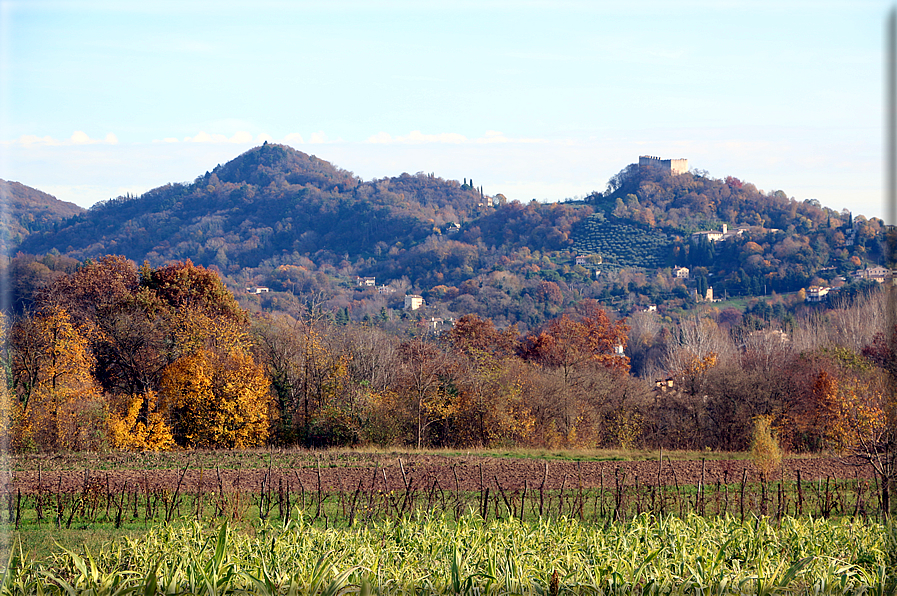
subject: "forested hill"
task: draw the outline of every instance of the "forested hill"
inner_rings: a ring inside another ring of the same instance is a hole
[[[405,293],[423,295],[427,308],[414,316],[448,318],[473,313],[502,325],[517,323],[521,330],[533,328],[589,297],[624,314],[653,304],[666,313],[696,304],[694,291],[713,287],[716,295],[754,297],[773,293],[796,293],[811,286],[853,286],[860,268],[884,263],[882,222],[789,197],[782,191],[764,192],[733,177],[717,179],[698,172],[676,175],[628,166],[610,180],[607,189],[583,200],[548,204],[508,202],[500,195],[488,198],[469,181],[457,182],[422,173],[366,181],[321,159],[281,145],[265,143],[185,184],[169,184],[136,197],[114,198],[47,230],[30,234],[17,249],[25,253],[8,264],[17,280],[15,304],[27,305],[30,295],[73,262],[114,254],[156,266],[185,259],[220,271],[231,288],[264,287],[271,291],[250,298],[264,309],[294,310],[308,296],[324,297],[327,307],[345,318],[390,320],[391,314],[402,312]],[[714,244],[693,232],[720,229],[725,223],[733,233]],[[672,267],[689,267],[689,277],[678,277]]]
[[[318,158],[282,145],[266,144],[245,153],[188,184],[170,184],[150,191],[137,198],[117,198],[98,204],[55,231],[30,236],[19,246],[22,251],[41,255],[54,248],[79,259],[94,258],[104,254],[121,254],[140,262],[145,259],[155,264],[188,258],[206,265],[217,265],[223,272],[258,266],[263,260],[284,254],[315,255],[325,253],[342,258],[374,255],[396,245],[408,246],[476,216],[484,197],[471,186],[422,173],[365,181]]]
[[[731,227],[742,225],[768,228],[787,229],[792,225],[797,232],[807,233],[827,225],[832,216],[838,221],[842,214],[826,208],[813,199],[798,201],[788,197],[782,190],[763,192],[754,185],[731,176],[721,179],[695,173],[677,175],[658,169],[639,169],[638,164],[631,164],[610,179],[605,193],[594,193],[586,200],[610,216],[632,220],[653,227],[669,228],[689,232],[704,230],[726,223]]]
[[[83,212],[84,209],[72,203],[61,201],[48,194],[17,182],[0,180],[0,201],[4,208],[0,210],[0,249],[4,254],[12,248],[18,246],[26,237],[34,232],[51,229],[61,221]]]

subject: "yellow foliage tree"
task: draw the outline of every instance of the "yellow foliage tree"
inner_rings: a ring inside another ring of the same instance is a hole
[[[195,448],[244,448],[265,444],[269,429],[269,381],[262,368],[257,365],[248,353],[236,351],[230,354],[205,348],[201,348],[178,359],[167,368],[163,376],[162,390],[170,400],[175,416],[175,435],[185,446]]]
[[[110,412],[108,423],[110,443],[116,448],[129,451],[160,451],[173,449],[176,445],[167,417],[163,402],[154,391],[150,390],[144,394],[136,396],[127,396],[117,412]],[[141,416],[141,410],[150,404],[145,417]]]
[[[754,426],[751,445],[751,457],[756,468],[769,480],[774,472],[780,468],[783,456],[772,422],[772,416],[756,416],[754,420]]]
[[[886,397],[880,379],[867,370],[864,376],[845,368],[839,378],[823,370],[817,375],[813,390],[818,402],[821,417],[824,421],[825,437],[829,446],[841,451],[869,451],[878,443],[886,430],[885,401]]]
[[[15,446],[22,448],[85,450],[98,447],[105,442],[105,404],[91,373],[94,360],[89,350],[85,330],[73,325],[67,311],[62,307],[49,306],[31,316],[20,319],[14,326],[12,332],[12,359],[13,377],[20,404],[12,410],[19,417],[16,421]]]

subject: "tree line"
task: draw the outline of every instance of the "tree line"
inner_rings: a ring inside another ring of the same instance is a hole
[[[751,314],[749,324],[712,310],[670,326],[654,313],[642,312],[626,320],[615,320],[593,300],[582,300],[525,335],[476,315],[461,316],[450,330],[437,336],[426,321],[411,322],[402,330],[338,320],[323,300],[310,300],[293,314],[250,313],[241,308],[215,272],[187,261],[155,268],[108,255],[58,277],[39,291],[31,308],[5,322],[4,357],[9,375],[3,404],[9,423],[2,431],[16,450],[240,448],[264,445],[337,446],[368,444],[426,447],[502,446],[747,449],[758,416],[770,421],[785,446],[795,451],[864,447],[870,453],[893,432],[894,403],[887,380],[897,372],[884,292],[858,298],[856,303],[794,321],[787,333]]]

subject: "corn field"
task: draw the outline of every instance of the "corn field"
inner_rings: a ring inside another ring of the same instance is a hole
[[[140,538],[115,541],[97,553],[64,551],[43,562],[29,561],[15,550],[3,574],[0,594],[90,594],[94,595],[157,594],[491,594],[496,595],[621,594],[895,594],[897,527],[868,521],[786,517],[778,521],[753,516],[743,522],[730,516],[714,517],[639,514],[624,523],[588,524],[565,517],[522,524],[514,519],[485,521],[472,511],[455,521],[445,514],[402,516],[348,529],[317,527],[299,511],[285,523],[262,523],[254,533],[233,532],[227,523],[212,531],[197,522],[159,525]]]
[[[579,465],[567,467],[560,483],[550,484],[549,464],[519,487],[480,466],[469,468],[467,477],[407,470],[400,459],[395,467],[331,468],[329,478],[318,463],[312,472],[269,466],[262,475],[205,470],[191,481],[186,465],[165,482],[148,470],[129,483],[117,483],[115,474],[87,470],[78,482],[38,470],[36,487],[24,492],[15,487],[0,495],[0,524],[14,534],[59,535],[70,530],[131,531],[140,538],[122,536],[90,551],[58,548],[39,558],[13,541],[0,584],[0,596],[16,594],[152,595],[157,594],[491,594],[495,595],[622,594],[897,594],[897,524],[882,522],[876,479],[802,478],[800,472],[770,481],[743,471],[705,476],[702,463],[698,485],[680,485],[672,465],[646,482],[618,467],[602,468],[599,477],[585,478]]]

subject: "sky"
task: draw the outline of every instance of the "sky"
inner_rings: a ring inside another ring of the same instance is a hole
[[[446,179],[471,179],[489,195],[502,193],[510,199],[556,201],[604,190],[609,178],[642,155],[689,159],[689,166],[719,179],[732,175],[763,189],[870,216],[882,217],[884,22],[891,3],[878,0],[746,1],[459,0],[179,1],[0,0],[0,175],[85,207],[127,193],[136,195],[169,182],[188,182],[264,141],[284,143],[368,179],[430,171]]]

